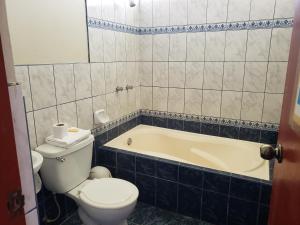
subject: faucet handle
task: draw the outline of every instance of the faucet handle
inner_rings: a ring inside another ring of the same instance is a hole
[[[126,89],[127,91],[134,88],[133,87],[132,85],[131,85],[126,85]]]
[[[116,92],[123,91],[123,87],[117,86],[116,88]]]

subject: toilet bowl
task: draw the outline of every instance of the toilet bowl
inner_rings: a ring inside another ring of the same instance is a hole
[[[113,178],[103,178],[101,179],[87,180],[77,187],[65,194],[76,201],[79,207],[78,212],[81,219],[84,225],[123,225],[128,224],[126,220],[128,216],[133,210],[136,204],[139,192],[136,186],[124,180]]]
[[[79,215],[84,225],[126,225],[129,214],[133,211],[136,204],[139,192],[135,185],[125,180],[114,178],[105,178],[89,180],[88,178],[91,170],[92,153],[94,137],[91,134],[89,137],[67,148],[64,148],[48,144],[44,144],[36,148],[36,151],[43,155],[44,162],[40,171],[44,185],[50,191],[57,193],[61,193],[71,198],[77,203]]]

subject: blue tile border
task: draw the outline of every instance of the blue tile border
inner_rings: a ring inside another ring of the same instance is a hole
[[[173,113],[161,111],[147,110],[142,110],[144,109],[140,110],[140,115],[145,116],[150,116],[154,118],[155,117],[173,119],[187,121],[199,122],[201,123],[212,124],[228,126],[237,127],[247,128],[258,129],[269,131],[278,131],[279,125],[280,124],[271,123],[267,123],[255,121],[251,121],[241,120],[231,119],[216,117],[203,116],[195,115],[180,113]]]
[[[88,17],[88,27],[102,29],[110,30],[115,31],[129,33],[135,34],[139,34],[139,28],[137,27],[124,24],[117,23],[105,20],[103,20],[91,17]]]
[[[196,133],[242,140],[258,142],[268,144],[277,144],[278,129],[279,125],[252,121],[233,120],[229,119],[184,114],[163,112],[148,110],[139,110],[123,117],[117,120],[113,121],[102,127],[94,128],[92,132],[96,138],[96,144],[101,145],[140,124],[142,124],[160,127]]]
[[[163,159],[138,153],[134,153],[101,145],[95,147],[97,158],[96,165],[106,166],[113,171],[118,171],[116,176],[136,184],[140,192],[139,200],[152,205],[215,224],[223,224],[227,225],[238,224],[265,225],[269,206],[269,202],[272,186],[271,181],[267,181],[206,168]],[[118,158],[128,159],[129,165],[125,168],[117,163]],[[106,158],[104,164],[102,158]]]
[[[89,16],[88,21],[88,27],[95,28],[111,30],[113,31],[129,33],[139,35],[147,35],[166,34],[170,34],[190,32],[210,32],[227,31],[250,30],[262,29],[283,28],[288,28],[293,26],[293,18],[284,18],[265,20],[241,21],[234,22],[216,23],[206,24],[184,25],[180,26],[174,25],[169,26],[149,27],[140,27],[127,25],[95,18]]]
[[[198,127],[196,123],[200,123],[204,124],[224,126],[222,130],[225,136],[229,134],[235,137],[233,129],[230,132],[230,127],[236,127],[240,128],[245,139],[249,138],[249,141],[259,141],[250,136],[257,135],[257,130],[262,130],[266,132],[262,137],[268,136],[268,132],[272,132],[277,133],[279,126],[279,124],[260,122],[254,121],[238,120],[232,119],[212,117],[195,115],[180,113],[173,113],[161,111],[147,110],[142,109],[131,113],[109,123],[102,127],[97,127],[91,130],[94,135],[98,135],[110,131],[110,135],[114,135],[113,131],[110,130],[118,126],[118,131],[114,130],[116,132],[120,133],[120,134],[125,132],[137,124],[134,123],[141,124],[139,123],[163,127],[168,127],[168,122],[172,121],[170,122],[169,128],[188,131],[198,133],[200,133],[200,124]]]

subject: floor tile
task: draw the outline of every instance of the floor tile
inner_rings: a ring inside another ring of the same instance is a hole
[[[128,225],[213,225],[208,223],[189,217],[185,216],[175,213],[160,209],[150,205],[142,203],[138,203],[135,210],[130,216],[128,219]],[[82,225],[82,224],[77,213],[74,213],[73,215],[64,221],[61,225]]]

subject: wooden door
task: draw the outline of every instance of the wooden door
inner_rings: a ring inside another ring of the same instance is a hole
[[[291,44],[285,89],[279,133],[278,142],[283,148],[283,162],[275,164],[270,210],[269,219],[269,225],[300,225],[300,132],[299,119],[295,109],[300,106],[300,96],[299,88],[300,66],[300,0],[296,0],[296,11],[294,21],[294,26],[292,36]]]
[[[9,98],[7,81],[6,72],[4,64],[3,50],[0,36],[0,104],[1,102],[0,111],[0,186],[1,184],[0,193],[0,224],[11,225],[25,225],[25,219],[23,207],[20,207],[20,209],[13,212],[17,207],[18,205],[22,205],[22,198],[17,198],[18,200],[14,197],[23,197],[19,195],[13,195],[13,193],[21,193],[21,185],[20,181],[18,164],[15,141],[14,136],[13,124],[10,105]],[[8,203],[9,198],[12,199],[11,204]],[[9,212],[9,206],[12,209]]]

